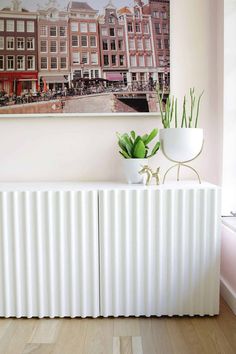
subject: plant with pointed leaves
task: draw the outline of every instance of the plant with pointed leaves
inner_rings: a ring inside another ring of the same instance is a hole
[[[168,95],[165,101],[164,99],[164,93],[160,93],[159,89],[157,87],[157,96],[162,120],[163,128],[171,128],[171,123],[174,115],[175,119],[174,127],[178,129],[178,100],[174,96]],[[183,101],[182,115],[180,127],[183,128],[197,128],[198,126],[200,106],[202,96],[204,92],[203,91],[196,99],[195,89],[190,87],[190,113],[187,118],[187,107],[186,109],[187,99],[185,94]]]
[[[151,133],[149,134],[145,134],[142,136],[138,135],[133,131],[130,132],[130,134],[126,133],[121,135],[122,134],[117,133],[118,140],[118,144],[121,150],[119,152],[124,158],[129,159],[138,159],[149,158],[155,155],[159,149],[160,147],[160,143],[158,140],[149,154],[149,143],[156,137],[158,133],[158,129],[153,129]]]

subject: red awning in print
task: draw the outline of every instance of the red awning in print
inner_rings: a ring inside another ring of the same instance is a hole
[[[115,73],[111,72],[113,73],[107,73],[106,76],[109,81],[123,81],[123,78],[121,74],[119,73]]]

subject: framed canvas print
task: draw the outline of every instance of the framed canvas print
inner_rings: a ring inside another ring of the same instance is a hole
[[[169,0],[87,0],[82,2],[65,0],[1,0],[0,11],[0,114],[77,113],[112,113],[157,112],[156,86],[168,94],[169,90],[170,74],[169,29]]]

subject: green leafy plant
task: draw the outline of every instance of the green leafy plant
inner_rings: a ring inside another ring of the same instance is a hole
[[[158,140],[155,144],[153,148],[149,154],[149,143],[156,137],[158,133],[158,129],[153,129],[151,133],[150,134],[146,134],[142,136],[138,135],[133,131],[130,132],[130,134],[126,133],[121,135],[122,134],[117,133],[118,140],[118,144],[121,150],[119,152],[123,157],[127,159],[136,158],[149,158],[155,155],[159,149],[160,147],[160,143]]]
[[[174,127],[178,129],[178,100],[174,96],[168,95],[166,99],[164,99],[164,93],[161,93],[157,87],[157,96],[162,120],[163,128],[171,128],[173,117],[175,117],[174,122]],[[196,128],[198,127],[201,98],[202,98],[204,91],[197,97],[194,88],[190,88],[190,112],[187,116],[187,99],[185,94],[183,101],[182,114],[180,126],[182,128]]]

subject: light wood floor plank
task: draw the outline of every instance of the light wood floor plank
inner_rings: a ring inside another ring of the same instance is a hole
[[[43,344],[55,343],[58,335],[60,324],[61,323],[60,319],[38,319],[35,328],[29,340],[29,343],[45,343]]]
[[[137,318],[115,318],[114,321],[114,336],[120,336],[124,337],[129,336],[140,336],[140,330],[139,319]]]
[[[140,331],[142,339],[142,343],[143,351],[144,354],[156,354],[156,352],[153,340],[152,333],[153,328],[152,327],[152,319],[144,318],[140,318],[139,322],[140,326]]]
[[[236,317],[226,303],[222,300],[221,305],[221,315],[217,317],[217,322],[219,325],[221,330],[224,334],[236,354]]]
[[[0,341],[0,354],[5,354],[12,338],[15,334],[17,327],[15,323],[17,322],[13,320],[12,320],[8,326],[7,324],[7,328],[5,328],[4,333],[5,334],[1,336]],[[8,325],[9,321],[8,318],[7,320],[6,318],[7,323]],[[20,325],[21,320],[19,320],[18,325]]]
[[[204,349],[200,341],[200,339],[191,321],[189,321],[189,318],[185,317],[184,318],[177,320],[177,325],[179,328],[182,335],[182,337],[189,351],[191,351],[191,354],[200,354],[198,353],[204,354],[208,354]]]
[[[0,342],[2,337],[3,338],[8,328],[12,322],[12,319],[0,319]]]
[[[113,337],[113,350],[112,354],[120,354],[120,337]]]
[[[206,353],[209,354],[223,353],[228,354],[235,354],[235,352],[221,330],[217,322],[217,319],[213,318],[195,318],[191,320],[198,334],[201,343]]]
[[[123,336],[121,337],[120,338],[120,354],[133,354],[132,351],[132,337],[128,336]]]
[[[172,352],[175,354],[189,354],[191,349],[192,348],[189,348],[181,332],[180,325],[182,319],[171,318],[167,318],[169,319],[166,319],[166,325],[168,334],[172,348]]]
[[[51,354],[53,350],[53,345],[51,344],[44,344],[28,343],[25,347],[23,352],[21,353],[24,354]]]
[[[84,346],[86,335],[88,323],[88,319],[61,319],[61,325],[59,330],[57,342],[54,346],[52,353],[55,354],[83,354]]]
[[[113,340],[114,326],[114,322],[112,318],[110,319],[102,318],[104,319],[91,319],[87,320],[88,322],[86,334],[85,342],[83,350],[83,354],[112,354],[113,348]]]
[[[153,318],[152,321],[152,339],[156,353],[159,354],[173,354],[171,343],[169,335],[167,328],[167,323],[168,319],[164,318],[163,319],[157,318]],[[144,354],[149,354],[145,352]]]
[[[139,337],[135,336],[137,337],[132,337],[132,354],[143,354],[142,339],[140,335]]]
[[[21,320],[15,319],[14,321],[13,319],[6,334],[1,342],[0,348],[0,353],[7,354],[22,354],[26,344],[28,341],[35,327],[36,320],[34,319],[25,319]]]

